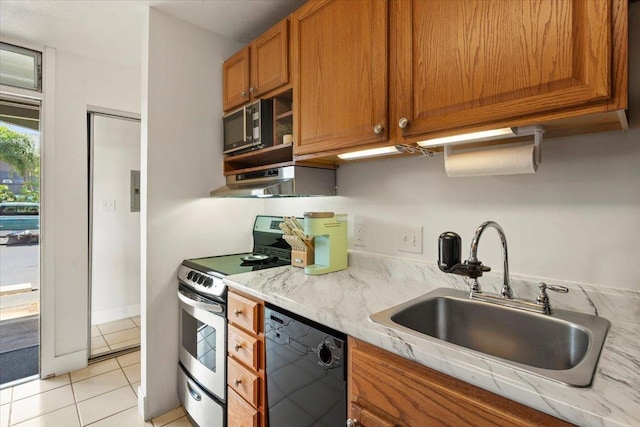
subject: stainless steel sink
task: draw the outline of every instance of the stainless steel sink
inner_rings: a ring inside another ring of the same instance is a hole
[[[610,322],[602,317],[558,309],[551,316],[469,299],[467,292],[444,288],[439,288],[425,295],[372,315],[371,320],[393,329],[402,330],[412,335],[428,339],[435,338],[447,344],[463,347],[520,369],[573,386],[588,387],[591,383]]]

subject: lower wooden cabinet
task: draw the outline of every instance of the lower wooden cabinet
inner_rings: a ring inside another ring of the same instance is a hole
[[[256,409],[243,400],[238,394],[231,390],[228,391],[228,416],[227,423],[228,427],[259,427],[260,415],[257,409]]]
[[[263,327],[264,319],[264,302],[230,289],[228,295],[228,310],[227,369],[227,389],[228,393],[227,418],[227,426],[232,427],[263,427],[267,426],[264,339]]]
[[[468,425],[479,426],[489,425],[496,426],[565,426],[572,425],[561,420],[451,377],[435,371],[383,350],[350,337],[348,346],[349,350],[349,420],[353,427],[407,427]]]

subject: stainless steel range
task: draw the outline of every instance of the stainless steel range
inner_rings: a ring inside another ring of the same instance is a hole
[[[180,339],[178,375],[178,392],[180,400],[192,420],[200,426],[222,427],[226,425],[226,287],[221,280],[228,275],[287,265],[291,263],[291,248],[282,238],[283,233],[279,226],[284,218],[269,216],[257,216],[253,230],[253,251],[248,253],[184,260],[178,271],[180,314]]]

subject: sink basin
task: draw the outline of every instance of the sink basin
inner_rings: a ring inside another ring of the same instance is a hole
[[[546,315],[471,299],[466,292],[445,288],[439,288],[425,295],[372,315],[371,319],[375,322],[396,330],[401,330],[418,337],[438,340],[448,345],[463,347],[519,369],[576,387],[588,387],[591,383],[610,322],[601,317],[564,310],[556,309],[552,315]]]

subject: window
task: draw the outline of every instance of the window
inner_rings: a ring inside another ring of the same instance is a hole
[[[0,84],[31,90],[41,91],[42,53],[12,45],[4,43],[0,43]]]

